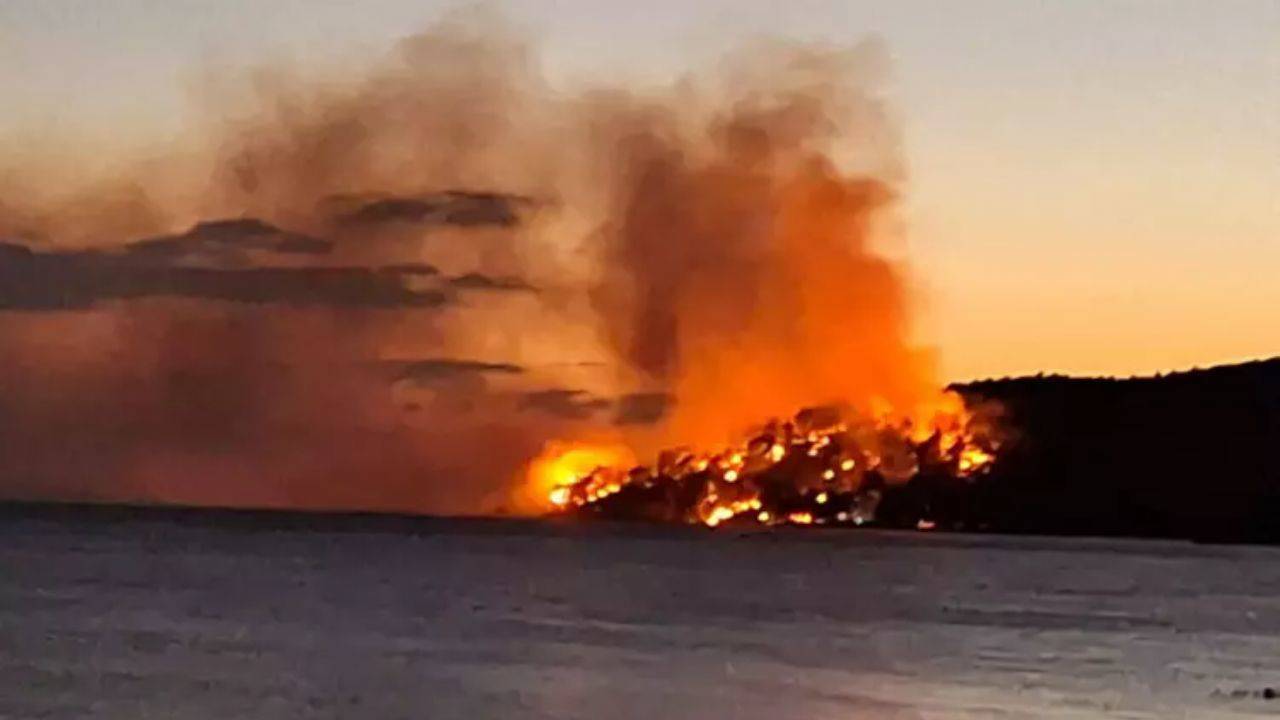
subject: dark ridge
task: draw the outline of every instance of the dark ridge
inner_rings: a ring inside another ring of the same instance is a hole
[[[900,485],[869,472],[862,491],[882,493],[868,524],[891,529],[930,527],[943,530],[1015,534],[1155,537],[1220,542],[1280,542],[1280,359],[1134,379],[1031,377],[988,380],[952,386],[973,407],[999,406],[1003,440],[992,467],[965,478],[941,466],[922,466]],[[605,501],[584,506],[582,516],[681,523],[705,488],[706,474],[698,470],[673,483],[628,485]],[[804,507],[785,493],[795,485],[782,468],[782,482],[770,498],[767,472],[758,477],[766,507]],[[833,514],[844,500],[823,507]]]
[[[1039,535],[1158,537],[1211,542],[1280,543],[1280,358],[1158,376],[1124,379],[1042,376],[981,380],[952,386],[971,402],[998,401],[1011,436],[990,472],[966,482],[924,475],[902,486],[887,488],[877,516],[881,528],[912,528],[920,518],[934,521],[940,530]],[[188,518],[216,517],[222,523],[329,530],[338,525],[391,527],[419,520],[372,518],[358,514],[321,515],[266,512],[37,505],[0,503],[0,517],[36,515],[56,519],[62,514],[128,520],[139,517],[179,523]],[[475,375],[522,373],[519,365],[462,359],[436,358],[390,363],[398,378],[419,381]],[[584,398],[570,390],[551,390],[529,401],[536,405],[582,402]],[[33,257],[24,247],[0,244],[0,269],[6,256]]]
[[[998,401],[1013,436],[988,475],[960,487],[912,483],[887,494],[882,510],[905,524],[927,515],[942,525],[999,532],[1171,537],[1219,541],[1280,542],[1280,358],[1132,379],[1044,376],[983,380],[952,386],[971,402]]]

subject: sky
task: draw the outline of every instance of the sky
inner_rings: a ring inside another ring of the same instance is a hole
[[[619,79],[660,82],[755,37],[770,35],[848,45],[872,35],[884,42],[894,63],[886,91],[901,122],[909,175],[903,212],[910,277],[920,289],[919,337],[937,346],[948,380],[1028,373],[1143,374],[1280,354],[1280,60],[1280,2],[1273,0],[1062,1],[996,0],[895,2],[719,0],[618,3],[592,0],[490,2],[538,38],[552,80]],[[0,0],[0,143],[42,132],[65,132],[92,140],[105,130],[138,145],[179,133],[192,118],[191,90],[203,73],[241,70],[264,62],[337,63],[353,56],[375,57],[393,42],[427,26],[457,3],[416,0],[101,0]]]

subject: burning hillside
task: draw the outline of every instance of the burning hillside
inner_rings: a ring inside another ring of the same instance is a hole
[[[879,490],[928,473],[962,479],[982,470],[995,446],[940,384],[932,352],[917,342],[910,321],[915,306],[896,208],[904,183],[895,124],[879,90],[886,54],[873,40],[846,49],[776,41],[751,44],[715,65],[655,86],[561,86],[543,75],[534,46],[482,11],[456,16],[399,44],[384,58],[333,77],[268,68],[210,94],[210,112],[173,147],[99,163],[92,174],[52,149],[14,143],[0,152],[0,449],[11,469],[0,492],[8,496],[471,513],[568,511],[705,523],[843,521],[870,518]]]
[[[591,465],[592,444],[553,445],[544,460],[533,464],[530,482],[550,509],[585,515],[685,523],[860,524],[872,520],[883,490],[926,475],[964,480],[988,467],[999,444],[987,419],[978,420],[936,379],[933,354],[913,341],[910,321],[915,302],[903,263],[893,254],[900,175],[894,156],[892,124],[853,56],[803,51],[767,69],[747,63],[749,91],[704,116],[662,118],[631,131],[614,156],[618,176],[596,247],[601,269],[592,296],[609,347],[630,379],[671,399],[668,411],[654,426],[616,431],[605,460]],[[632,467],[631,457],[656,457],[651,464]],[[585,428],[585,437],[600,435],[601,428]]]
[[[862,525],[874,521],[883,491],[921,476],[943,477],[959,484],[988,471],[1001,442],[988,418],[977,418],[962,409],[937,415],[924,425],[883,417],[869,417],[835,407],[806,409],[787,421],[772,421],[757,430],[746,442],[706,453],[682,448],[663,452],[650,466],[617,464],[627,453],[579,447],[562,448],[535,465],[535,482],[544,488],[556,511],[592,517],[698,524],[714,527],[726,524],[791,525],[828,524]]]

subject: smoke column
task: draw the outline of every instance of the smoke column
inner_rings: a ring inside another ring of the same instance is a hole
[[[552,440],[602,436],[637,446],[717,441],[754,423],[816,403],[840,402],[910,414],[941,397],[926,353],[910,345],[910,298],[900,270],[876,249],[901,182],[896,135],[877,93],[884,53],[872,42],[847,50],[761,42],[666,87],[556,87],[542,76],[532,44],[484,13],[463,13],[400,43],[373,66],[339,77],[311,77],[271,67],[208,87],[199,105],[206,120],[175,145],[86,172],[48,146],[0,142],[0,453],[7,458],[0,494],[10,497],[464,513],[532,510],[510,494],[525,463]]]

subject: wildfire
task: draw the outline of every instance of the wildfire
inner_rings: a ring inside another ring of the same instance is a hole
[[[554,508],[565,508],[572,503],[597,502],[621,490],[621,484],[602,477],[596,477],[596,470],[603,467],[635,463],[634,456],[626,446],[614,444],[567,443],[557,442],[550,445],[531,464],[528,471],[529,482],[535,494],[541,494]]]
[[[702,454],[683,447],[662,452],[652,465],[634,465],[630,452],[618,446],[573,445],[556,448],[534,465],[534,481],[547,489],[547,501],[558,512],[705,525],[861,525],[872,520],[884,489],[926,474],[961,481],[989,470],[1000,444],[991,425],[963,411],[938,413],[922,424],[881,413],[867,417],[848,410],[821,408],[802,411],[790,420],[768,422],[741,444]]]
[[[989,427],[938,382],[936,353],[912,342],[912,285],[904,267],[879,251],[881,234],[894,224],[894,205],[901,192],[895,161],[883,166],[878,139],[893,133],[859,134],[868,117],[845,116],[842,108],[879,105],[858,83],[844,84],[840,65],[798,56],[749,85],[727,88],[735,101],[721,112],[654,124],[647,113],[624,125],[625,135],[609,147],[616,178],[591,256],[599,272],[589,294],[610,356],[620,361],[619,385],[635,382],[671,401],[642,426],[613,426],[633,448],[644,448],[646,464],[614,460],[607,449],[576,445],[559,458],[551,449],[545,461],[557,477],[540,479],[542,507],[566,514],[710,526],[867,524],[893,488],[920,478],[922,487],[942,487],[988,471],[999,448]],[[651,449],[673,447],[652,457]]]

